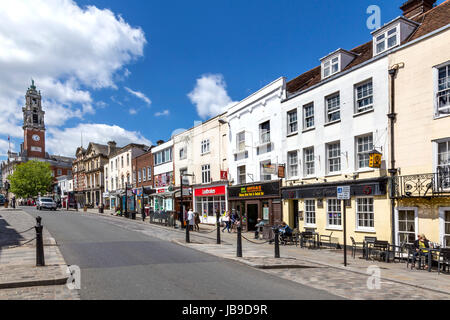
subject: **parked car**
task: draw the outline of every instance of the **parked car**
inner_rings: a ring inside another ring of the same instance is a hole
[[[5,199],[4,195],[2,194],[0,194],[0,205],[4,205]]]
[[[37,200],[36,205],[37,210],[48,209],[56,211],[57,207],[57,205],[52,198],[46,197],[41,197]]]

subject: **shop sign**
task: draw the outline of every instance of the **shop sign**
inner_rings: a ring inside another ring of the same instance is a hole
[[[166,192],[166,188],[160,188],[162,189],[158,189],[157,192],[158,194],[165,193]]]
[[[239,187],[240,186],[232,187],[228,187],[228,196],[231,198],[240,198],[255,197],[266,196],[264,197],[270,196],[279,197],[279,181],[274,182],[270,182],[256,185],[250,185]]]
[[[350,186],[340,186],[338,187],[337,188],[337,199],[340,200],[346,200],[350,199]]]
[[[278,178],[285,178],[285,165],[283,164],[284,165],[279,165],[278,168]]]
[[[228,180],[228,172],[226,171],[222,171],[221,169],[220,174],[221,180]]]
[[[241,190],[239,194],[239,197],[249,197],[260,196],[264,196],[264,192],[262,190],[262,186],[249,186],[247,187],[241,187]]]
[[[276,164],[272,164],[268,163],[269,164],[263,164],[263,173],[266,174],[277,174],[277,166]]]
[[[195,195],[196,197],[203,196],[212,196],[225,195],[225,186],[221,186],[217,187],[213,187],[207,188],[195,189]]]
[[[382,155],[381,153],[375,150],[369,154],[369,167],[372,168],[379,168],[381,167],[381,163]]]

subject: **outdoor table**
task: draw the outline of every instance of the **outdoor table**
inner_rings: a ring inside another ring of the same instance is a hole
[[[319,238],[319,233],[315,232],[309,232],[309,235],[311,235],[313,239],[313,248],[317,248],[320,247],[319,244],[320,243]],[[302,232],[301,235],[301,240],[300,242],[302,249],[304,244],[303,235],[306,232]]]

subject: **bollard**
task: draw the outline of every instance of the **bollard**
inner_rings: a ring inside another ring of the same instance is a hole
[[[186,219],[186,243],[190,243],[190,232],[189,234],[190,225],[189,220]]]
[[[237,257],[242,257],[242,241],[241,232],[241,228],[240,223],[237,228]]]
[[[131,214],[132,220],[136,220],[136,211],[132,211]]]
[[[280,258],[279,241],[279,229],[276,227],[273,228],[274,234],[274,240],[275,254],[275,258]]]
[[[220,227],[220,221],[218,220],[220,220],[219,216],[220,218],[220,214],[218,211],[216,215],[217,227],[217,244],[221,244]]]
[[[36,218],[37,224],[35,227],[36,233],[36,266],[45,266],[44,252],[43,239],[43,227],[41,223],[42,218],[39,216]]]

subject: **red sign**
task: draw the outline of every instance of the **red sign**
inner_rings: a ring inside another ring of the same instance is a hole
[[[225,186],[219,186],[217,187],[203,188],[199,189],[195,189],[195,193],[194,191],[195,196],[212,196],[225,195],[226,190]]]
[[[157,191],[158,195],[160,193],[165,193],[166,191],[166,189],[164,188],[160,189],[158,189]]]
[[[228,172],[226,171],[220,171],[220,174],[221,180],[228,180]]]

